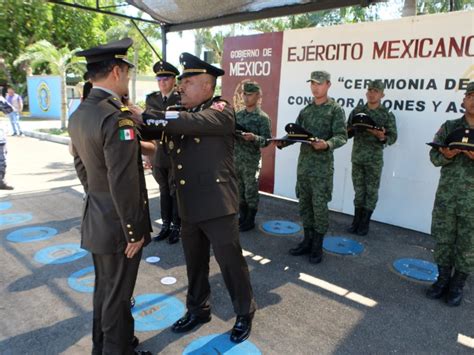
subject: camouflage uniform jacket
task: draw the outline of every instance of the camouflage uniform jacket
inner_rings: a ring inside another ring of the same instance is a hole
[[[267,139],[271,138],[271,122],[267,114],[258,107],[254,111],[249,112],[244,109],[240,111],[236,114],[236,122],[244,127],[247,131],[252,133],[256,136],[254,141],[245,141],[242,137],[238,136],[236,141],[235,152],[235,156],[237,164],[240,162],[256,162],[258,165],[261,155],[260,148],[266,147],[269,143]]]
[[[381,105],[375,109],[371,109],[366,105],[358,106],[350,113],[347,124],[349,129],[352,125],[352,120],[355,115],[362,112],[370,116],[377,126],[385,128],[386,141],[381,141],[376,137],[366,131],[358,132],[354,135],[354,142],[352,150],[352,162],[359,164],[366,164],[371,162],[376,163],[383,163],[383,151],[384,147],[394,144],[397,139],[397,132],[396,121],[393,113]]]
[[[345,123],[345,114],[340,105],[336,103],[333,99],[329,98],[325,103],[318,105],[313,103],[306,106],[299,114],[296,122],[315,136],[320,139],[324,139],[330,147],[324,151],[316,151],[310,144],[301,144],[297,171],[297,175],[325,176],[333,171],[333,150],[342,146],[347,142],[347,133]]]
[[[467,214],[474,214],[474,162],[465,155],[461,153],[450,159],[445,158],[436,148],[432,148],[430,152],[430,159],[435,167],[441,166],[441,173],[435,203],[443,203],[451,198],[448,197],[456,196],[455,200],[463,207],[459,209]],[[434,138],[434,142],[439,143],[443,143],[448,135],[453,131],[459,128],[469,128],[469,125],[464,116],[458,119],[446,121],[437,132]]]

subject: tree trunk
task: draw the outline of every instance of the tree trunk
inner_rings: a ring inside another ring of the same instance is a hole
[[[417,0],[404,0],[404,4],[402,12],[402,17],[412,16],[416,16]]]
[[[60,116],[61,124],[61,129],[66,129],[67,125],[68,113],[67,101],[66,84],[66,73],[64,72],[62,73],[61,74],[61,118]]]

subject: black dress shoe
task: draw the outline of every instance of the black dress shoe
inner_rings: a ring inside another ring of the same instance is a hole
[[[138,347],[139,344],[139,340],[135,335],[132,340],[132,343],[131,344],[134,350],[137,346]]]
[[[153,238],[154,241],[159,241],[167,239],[171,231],[170,226],[169,224],[163,224],[161,229],[159,233],[156,237]]]
[[[199,317],[188,312],[187,312],[184,317],[183,317],[174,323],[172,327],[172,331],[176,333],[181,333],[189,331],[193,329],[200,324],[203,324],[208,322],[211,320],[211,316],[205,317]]]
[[[235,324],[232,329],[230,337],[230,340],[235,343],[240,343],[246,340],[250,336],[252,326],[253,314],[249,315],[237,316]]]
[[[178,226],[174,226],[174,224],[171,228],[171,231],[168,238],[168,243],[170,244],[174,244],[179,242],[180,238],[180,227]]]

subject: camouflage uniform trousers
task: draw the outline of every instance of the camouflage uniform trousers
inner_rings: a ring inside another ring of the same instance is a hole
[[[0,144],[0,179],[3,179],[4,175],[5,177],[6,167],[6,144]]]
[[[371,162],[367,164],[352,163],[352,180],[355,193],[354,202],[354,206],[357,208],[364,208],[371,211],[375,209],[378,199],[378,192],[380,184],[383,162]]]
[[[472,200],[469,200],[469,195],[462,191],[456,193],[452,193],[452,187],[443,194],[438,190],[432,215],[432,221],[431,232],[437,243],[434,252],[434,258],[437,264],[444,266],[454,266],[456,270],[469,274],[474,273],[474,205]]]
[[[247,162],[239,164],[236,161],[236,169],[238,182],[239,194],[239,199],[240,203],[246,203],[250,209],[258,209],[259,199],[259,182],[260,166],[259,162],[253,163]]]
[[[333,184],[333,176],[320,176],[298,175],[296,187],[296,195],[299,200],[299,213],[303,223],[303,227],[313,229],[317,232],[323,235],[327,233],[329,225],[329,216],[328,203],[331,199]]]

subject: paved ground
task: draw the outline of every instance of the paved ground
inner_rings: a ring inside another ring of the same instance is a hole
[[[349,236],[365,245],[365,251],[359,256],[344,257],[326,254],[322,265],[310,265],[304,257],[290,257],[286,251],[301,239],[301,235],[272,236],[257,229],[240,235],[251,273],[255,294],[259,307],[250,341],[264,354],[383,354],[388,353],[417,354],[474,354],[474,281],[468,280],[463,306],[449,309],[443,302],[427,300],[424,296],[425,284],[404,279],[390,270],[391,263],[402,256],[432,260],[431,251],[434,244],[431,236],[375,222],[367,237]],[[71,274],[92,264],[89,255],[66,264],[42,264],[35,260],[34,255],[43,248],[66,243],[78,243],[82,198],[81,190],[65,145],[24,137],[10,137],[7,178],[15,187],[14,192],[0,191],[0,283],[0,354],[85,354],[91,351],[91,294],[78,292],[69,287],[68,278]],[[186,335],[175,335],[168,328],[152,331],[136,332],[144,348],[164,354],[180,354],[193,341],[211,334],[223,334],[233,326],[234,318],[229,299],[214,259],[211,270],[213,321]],[[185,266],[181,246],[159,242],[146,248],[142,259],[155,254],[162,259],[156,264],[141,263],[135,295],[159,293],[174,297],[184,303],[186,288]],[[282,219],[299,222],[296,203],[263,196],[257,220],[259,224],[269,220]],[[12,242],[6,238],[20,228],[46,226],[57,230],[58,234],[49,239],[22,243]],[[159,229],[159,199],[157,186],[149,173],[147,179],[155,231]],[[332,213],[329,236],[343,236],[345,226],[350,223],[351,216]],[[161,312],[170,311],[168,318],[181,316],[173,313],[173,307],[161,305],[140,309],[139,317],[156,314],[158,321],[167,321]],[[249,350],[238,351],[238,347],[224,349],[209,341],[214,354],[249,354]],[[162,285],[159,280],[165,276],[174,276],[177,280],[175,285]],[[25,221],[13,219],[12,214],[21,214]],[[204,348],[192,354],[205,354]]]

